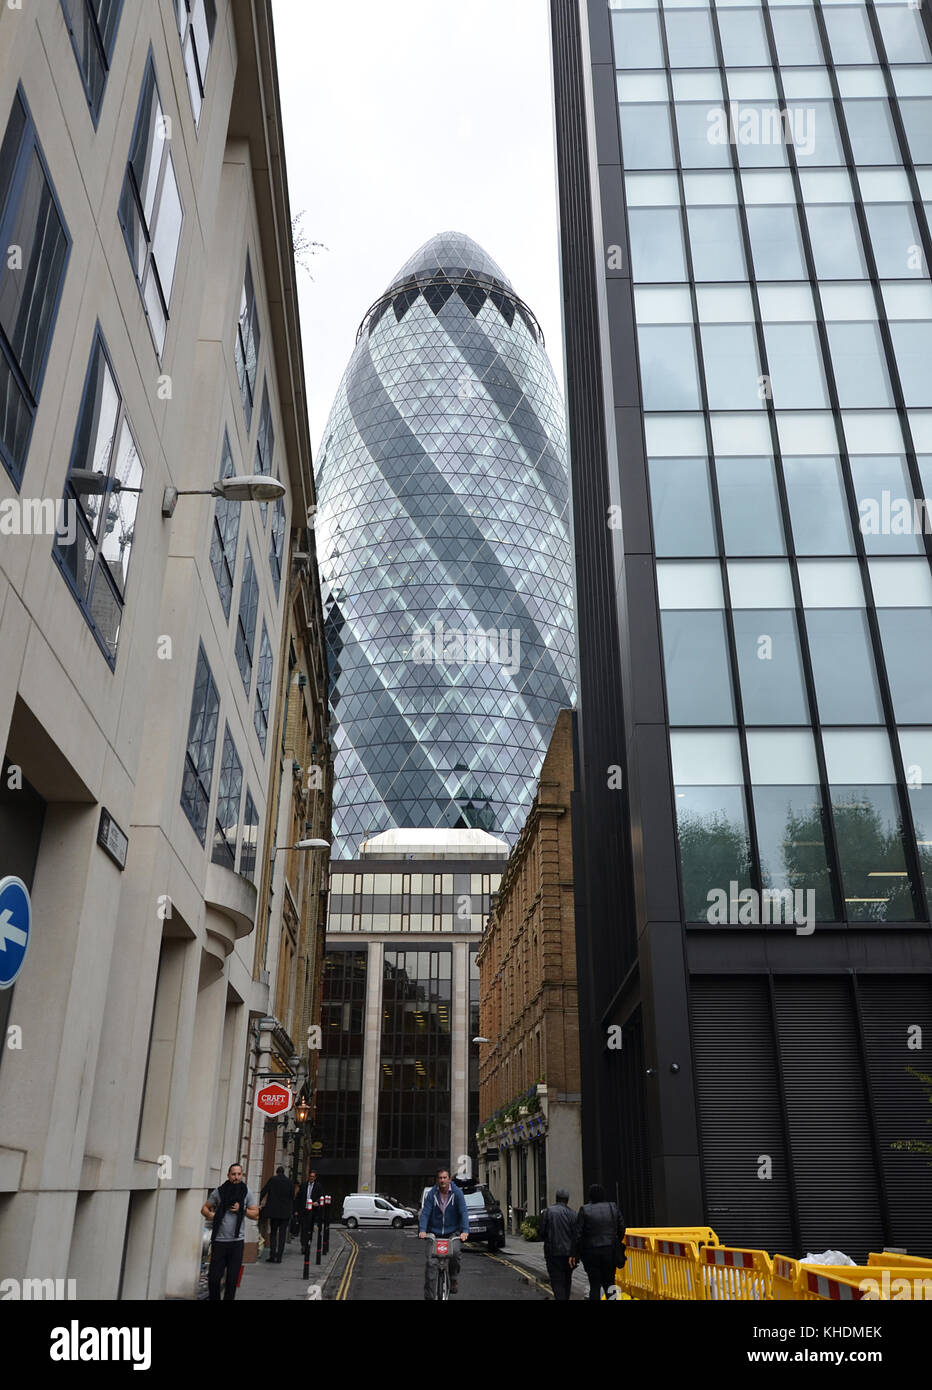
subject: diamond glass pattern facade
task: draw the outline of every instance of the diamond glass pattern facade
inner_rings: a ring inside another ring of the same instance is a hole
[[[325,603],[335,750],[334,857],[351,857],[364,837],[395,826],[479,827],[514,840],[521,827],[558,710],[573,702],[574,658],[565,430],[562,405],[537,322],[494,262],[467,236],[448,232],[432,239],[412,257],[366,316],[329,420],[319,460],[317,536]]]

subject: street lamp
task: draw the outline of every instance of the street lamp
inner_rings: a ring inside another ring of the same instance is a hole
[[[271,856],[271,862],[274,864],[275,857],[279,850],[290,850],[305,851],[313,849],[330,849],[331,845],[328,840],[310,838],[312,839],[303,839],[293,845],[276,846],[272,849]]]
[[[214,496],[225,500],[237,502],[269,502],[278,500],[286,495],[287,489],[280,481],[262,475],[236,476],[216,481],[210,489],[192,490],[179,490],[170,486],[164,490],[162,505],[162,516],[172,518],[179,496]]]
[[[472,1042],[476,1044],[481,1044],[488,1043],[491,1041],[489,1038],[482,1036],[477,1036],[472,1039]]]
[[[310,1107],[306,1099],[302,1099],[296,1108],[295,1113],[295,1120],[297,1125],[304,1125],[307,1121],[310,1115]]]

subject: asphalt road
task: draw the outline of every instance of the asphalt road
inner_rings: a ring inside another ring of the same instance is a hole
[[[420,1241],[412,1230],[397,1231],[361,1226],[348,1234],[357,1248],[343,1277],[337,1297],[350,1301],[423,1301],[426,1242]],[[487,1254],[484,1244],[468,1244],[462,1251],[458,1293],[450,1301],[548,1300],[550,1288],[537,1283],[534,1277],[504,1263],[508,1256],[507,1248],[498,1257]]]

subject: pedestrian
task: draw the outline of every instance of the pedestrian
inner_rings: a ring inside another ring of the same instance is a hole
[[[212,1190],[201,1210],[202,1215],[213,1222],[210,1266],[208,1273],[209,1301],[220,1301],[220,1286],[225,1272],[224,1301],[233,1301],[242,1264],[244,1244],[243,1224],[245,1216],[255,1221],[259,1214],[255,1196],[247,1187],[241,1165],[237,1163],[230,1166],[226,1183]]]
[[[321,1204],[324,1194],[322,1185],[319,1181],[315,1170],[311,1169],[305,1182],[298,1187],[294,1202],[294,1211],[300,1222],[301,1245],[303,1254],[307,1254],[310,1248],[315,1226],[323,1224],[323,1208]]]
[[[556,1191],[555,1205],[546,1208],[540,1218],[538,1232],[544,1243],[544,1255],[555,1301],[569,1301],[574,1263],[574,1249],[577,1216],[569,1207],[569,1192],[563,1187]]]
[[[269,1263],[281,1263],[288,1223],[293,1209],[295,1185],[286,1177],[284,1167],[278,1166],[275,1175],[267,1180],[260,1194],[260,1209],[268,1218],[270,1230],[269,1247],[270,1245]]]
[[[600,1301],[603,1289],[608,1299],[610,1288],[614,1297],[616,1268],[624,1263],[624,1240],[625,1228],[622,1215],[616,1203],[607,1201],[604,1188],[597,1183],[589,1187],[588,1202],[581,1207],[577,1215],[573,1255],[582,1261],[590,1284],[589,1301]]]

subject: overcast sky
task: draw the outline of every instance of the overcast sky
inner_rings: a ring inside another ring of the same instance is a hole
[[[473,237],[497,262],[540,319],[558,381],[563,380],[551,84],[547,0],[298,0],[273,0],[292,211],[304,211],[305,234],[329,247],[310,260],[314,282],[298,270],[312,440],[316,453],[336,390],[353,348],[359,321],[413,251],[438,231],[459,230]]]

